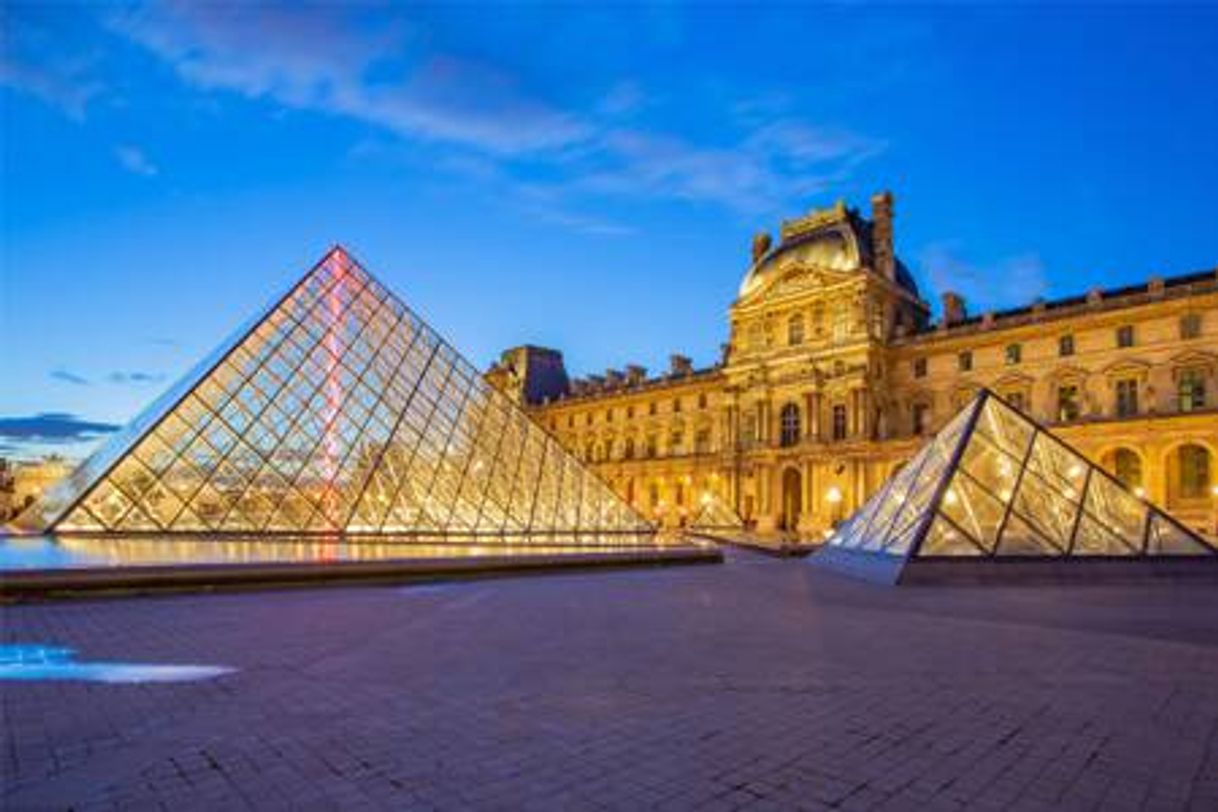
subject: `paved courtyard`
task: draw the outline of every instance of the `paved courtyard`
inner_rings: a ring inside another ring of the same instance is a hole
[[[454,809],[1217,809],[1218,805],[1218,590],[1212,587],[881,588],[817,571],[800,561],[735,552],[724,565],[511,578],[422,587],[371,587],[71,602],[1,608],[4,643],[54,643],[77,649],[80,660],[223,665],[238,670],[211,680],[172,684],[0,683],[3,699],[3,810],[143,808]]]

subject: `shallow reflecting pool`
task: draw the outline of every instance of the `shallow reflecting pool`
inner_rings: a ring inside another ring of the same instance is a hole
[[[666,549],[699,546],[686,539],[662,537],[649,534],[610,534],[606,535],[498,537],[460,540],[449,537],[382,539],[343,537],[326,538],[208,537],[162,537],[0,536],[0,572],[134,567],[285,563],[327,563],[527,555],[557,555],[577,553]]]
[[[0,680],[31,681],[83,681],[119,684],[181,682],[208,679],[231,673],[236,669],[222,666],[187,664],[150,664],[101,661],[93,662],[80,662],[75,660],[75,650],[66,647],[35,644],[0,644]]]

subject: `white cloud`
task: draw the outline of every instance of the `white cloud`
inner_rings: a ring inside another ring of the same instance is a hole
[[[115,148],[115,154],[118,161],[123,168],[132,173],[151,178],[159,173],[159,168],[147,157],[143,151],[136,147],[128,145],[123,145]]]
[[[200,89],[227,91],[293,108],[357,120],[415,143],[430,143],[448,151],[435,165],[495,167],[504,183],[534,186],[545,176],[550,200],[535,210],[549,213],[549,221],[606,233],[620,227],[569,213],[573,207],[557,205],[558,197],[579,195],[648,196],[712,203],[753,215],[783,209],[842,180],[857,164],[884,148],[882,142],[777,114],[749,118],[725,105],[725,122],[712,143],[622,122],[636,117],[648,98],[641,87],[627,80],[612,85],[586,111],[563,110],[528,92],[510,72],[489,64],[431,50],[426,35],[400,19],[390,24],[367,17],[367,7],[355,5],[199,4],[145,5],[114,17],[111,28],[167,62],[184,81]]]

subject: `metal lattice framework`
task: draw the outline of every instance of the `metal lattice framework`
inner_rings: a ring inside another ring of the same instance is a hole
[[[744,521],[731,506],[716,493],[712,491],[707,493],[701,500],[701,506],[699,511],[689,524],[690,529],[697,530],[708,530],[739,531],[744,529]]]
[[[1119,558],[1211,555],[1218,551],[1166,513],[1129,492],[1119,481],[990,391],[984,390],[827,541],[828,548],[869,553],[894,559],[963,558]]]
[[[476,370],[420,318],[337,246],[282,297],[227,341],[20,518],[24,527],[61,533],[406,534],[510,534],[650,532],[653,528]]]

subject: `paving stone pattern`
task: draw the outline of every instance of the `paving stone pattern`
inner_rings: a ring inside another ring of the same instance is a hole
[[[1218,810],[1218,590],[1205,586],[883,588],[816,570],[803,561],[731,551],[726,565],[510,578],[419,587],[367,587],[61,602],[0,608],[3,642],[70,645],[82,660],[225,665],[239,670],[209,681],[173,684],[2,683],[2,809],[467,809]]]

